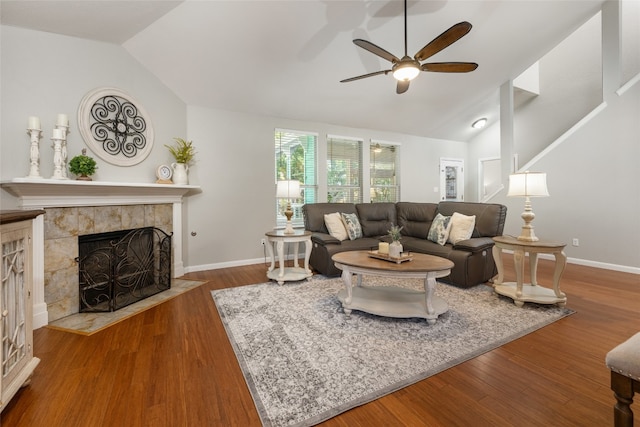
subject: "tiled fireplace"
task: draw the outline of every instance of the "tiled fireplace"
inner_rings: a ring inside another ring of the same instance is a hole
[[[168,234],[172,232],[172,204],[155,204],[153,205],[132,205],[81,207],[45,208],[44,223],[44,296],[47,307],[49,322],[79,312],[79,287],[78,266],[75,260],[78,255],[78,236],[152,226],[159,228]]]
[[[157,227],[168,233],[172,232],[172,277],[178,277],[184,274],[182,255],[182,200],[189,193],[200,192],[199,186],[120,183],[95,181],[91,182],[66,180],[16,178],[2,183],[2,188],[18,198],[18,207],[24,209],[43,209],[47,212],[34,220],[33,241],[34,328],[38,328],[58,319],[79,312],[78,291],[79,284],[78,269],[75,259],[78,255],[78,235],[152,226]]]

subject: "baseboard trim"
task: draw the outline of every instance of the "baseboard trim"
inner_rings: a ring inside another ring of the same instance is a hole
[[[568,258],[567,262],[569,263],[597,268],[617,271],[629,273],[636,274],[640,275],[640,268],[638,267],[627,266],[600,262],[596,261],[573,258]]]
[[[251,259],[231,261],[226,262],[207,264],[194,266],[184,267],[185,273],[196,272],[208,270],[215,270],[225,268],[235,267],[256,264],[264,263],[266,261],[260,257],[255,259]]]
[[[255,259],[250,259],[202,265],[185,267],[185,273],[219,269],[264,263],[265,265],[270,264],[270,259],[257,258]],[[640,275],[640,267],[627,266],[575,258],[568,258],[567,263],[592,267]],[[552,254],[538,254],[539,259],[555,260]],[[502,251],[506,253],[512,253],[512,251],[504,250]],[[288,260],[293,259],[291,255],[287,257]],[[276,269],[278,264],[276,260]]]
[[[627,273],[636,274],[640,275],[640,268],[636,267],[606,263],[597,261],[575,258],[567,257],[567,263],[603,269],[623,272]],[[538,254],[538,259],[555,260],[554,256],[551,254]],[[508,253],[513,253],[513,251],[507,250],[503,250],[503,252]]]
[[[32,327],[34,330],[47,325],[48,323],[48,318],[47,303],[40,303],[38,304],[34,304],[33,311],[33,322]]]

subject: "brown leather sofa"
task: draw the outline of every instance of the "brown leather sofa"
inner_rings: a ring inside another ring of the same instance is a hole
[[[355,250],[376,250],[380,241],[389,241],[387,233],[393,223],[403,227],[401,242],[405,251],[417,252],[439,256],[453,261],[454,265],[450,275],[439,280],[462,287],[469,287],[486,282],[497,273],[491,249],[494,243],[491,237],[502,235],[506,218],[506,206],[497,204],[457,202],[423,203],[400,202],[396,203],[370,203],[366,204],[338,203],[327,203],[305,204],[303,210],[305,229],[312,232],[312,249],[309,263],[316,271],[327,276],[337,276],[342,272],[336,268],[331,258],[336,253]],[[454,245],[450,243],[442,245],[426,239],[433,220],[438,213],[450,217],[454,212],[476,216],[475,225],[471,239],[461,241]],[[353,240],[340,241],[329,234],[324,221],[324,215],[337,212],[344,213],[357,213],[364,237]]]

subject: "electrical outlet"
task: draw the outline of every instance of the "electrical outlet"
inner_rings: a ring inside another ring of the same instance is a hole
[[[579,246],[579,239],[577,238],[573,238],[572,242],[572,246],[577,247]]]
[[[266,244],[265,239],[266,238],[262,238],[261,241],[261,245],[265,246],[264,245]]]

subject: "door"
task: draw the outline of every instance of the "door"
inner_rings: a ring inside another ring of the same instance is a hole
[[[440,158],[440,201],[464,201],[464,160],[460,159],[450,159]]]

